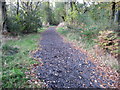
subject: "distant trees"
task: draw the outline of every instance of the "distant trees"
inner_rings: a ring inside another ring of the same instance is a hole
[[[52,9],[50,7],[50,2],[45,2],[44,5],[45,3],[45,7],[44,7],[46,18],[45,16],[46,22],[48,22],[49,24],[53,24],[53,22],[52,15],[53,17],[52,13]]]
[[[90,2],[84,1],[84,3],[82,4],[79,3],[75,0],[71,2],[68,2],[70,6],[69,10],[67,11],[68,13],[66,17],[66,21],[79,24],[80,23],[89,24],[93,24],[97,25],[99,22],[99,27],[101,24],[102,28],[104,25],[104,29],[107,28],[111,28],[113,23],[115,22],[119,23],[120,21],[120,9],[118,9],[120,6],[120,2],[114,2],[114,0],[111,4],[111,2],[100,2],[94,1],[96,2]],[[110,22],[112,23],[109,23]]]
[[[7,26],[8,30],[11,34],[16,35],[23,33],[26,33],[37,32],[37,28],[41,27],[42,25],[42,24],[39,12],[40,7],[39,6],[40,2],[28,2],[30,1],[25,2],[21,2],[18,0],[17,1],[17,3],[15,4],[11,4],[8,9],[7,18],[8,18],[7,21]],[[20,2],[21,4],[21,5],[19,4]]]
[[[6,4],[5,2],[1,2],[2,8],[1,6],[2,12],[3,20],[3,25],[4,31],[6,27],[10,33],[11,32],[13,34],[24,33],[37,32],[37,28],[41,27],[43,23],[47,24],[48,23],[51,25],[56,25],[60,23],[61,22],[67,22],[70,24],[74,24],[79,25],[82,23],[86,24],[87,25],[99,25],[99,27],[110,28],[111,26],[109,22],[115,22],[120,23],[120,15],[119,2],[107,2],[103,3],[93,2],[85,2],[85,0],[83,4],[78,3],[77,0],[68,0],[68,2],[56,2],[54,7],[51,5],[54,3],[48,2],[41,2],[43,1],[36,2],[32,2],[28,1],[24,2],[21,2],[21,0],[16,0],[18,1],[14,4],[13,5],[11,1],[11,4],[7,6],[7,10],[6,8]]]
[[[54,9],[55,7],[54,12],[54,16],[57,23],[59,23],[65,21],[67,12],[66,11],[66,6],[67,2],[57,2],[56,1],[55,5]]]

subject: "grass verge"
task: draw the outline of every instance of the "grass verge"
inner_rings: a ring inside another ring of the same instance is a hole
[[[64,36],[69,40],[75,40],[79,42],[82,42],[83,45],[84,43],[83,48],[88,50],[93,46],[95,45],[94,39],[98,38],[96,37],[89,37],[89,35],[85,36],[87,37],[82,37],[81,38],[82,34],[84,35],[88,33],[89,34],[89,32],[84,33],[81,33],[82,29],[75,30],[73,29],[68,29],[67,27],[67,29],[63,27],[59,27],[57,30],[58,32]],[[90,34],[92,34],[91,31]]]
[[[30,65],[35,64],[33,63],[38,63],[37,61],[33,60],[34,59],[29,56],[30,51],[34,50],[38,47],[38,43],[37,43],[40,38],[40,34],[38,33],[34,33],[36,34],[32,34],[21,36],[16,40],[9,40],[3,45],[2,50],[3,54],[2,55],[2,61],[1,59],[2,65],[2,88],[24,88],[24,87],[28,88],[29,86],[27,82],[29,79],[28,77],[26,78],[25,72],[30,70],[29,69]],[[46,28],[42,29],[39,29],[39,32],[43,32]]]

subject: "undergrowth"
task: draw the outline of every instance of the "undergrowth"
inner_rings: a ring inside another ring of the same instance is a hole
[[[85,43],[85,47],[84,45],[83,48],[88,49],[90,49],[90,47],[95,45],[95,43],[94,39],[96,39],[97,38],[96,33],[98,33],[98,31],[96,31],[96,29],[92,31],[91,32],[91,28],[90,28],[86,30],[81,29],[83,28],[77,29],[68,29],[70,28],[64,29],[64,27],[60,27],[60,29],[59,27],[57,31],[68,38],[68,39],[73,40],[80,41],[84,43]]]
[[[90,26],[88,25],[83,27],[76,29],[78,28],[70,28],[68,27],[67,29],[63,27],[59,27],[58,26],[57,31],[64,36],[69,40],[75,42],[73,41],[77,41],[77,44],[82,48],[88,51],[95,57],[96,57],[101,60],[102,64],[104,64],[110,66],[115,69],[118,70],[119,68],[118,64],[117,59],[116,59],[112,57],[106,53],[106,55],[98,50],[98,47],[97,50],[98,51],[104,55],[102,56],[96,56],[97,54],[96,55],[96,50],[94,50],[94,47],[98,45],[99,45],[99,43],[95,41],[100,39],[97,37],[101,34],[98,33],[102,30],[99,30],[99,27],[95,26]],[[110,48],[112,46],[111,44]]]

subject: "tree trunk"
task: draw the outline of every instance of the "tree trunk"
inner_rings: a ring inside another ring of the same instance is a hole
[[[2,26],[3,21],[2,12],[2,2],[0,0],[0,31],[2,31],[2,28],[3,24]]]
[[[6,6],[6,2],[2,2],[2,16],[3,20],[2,29],[3,32],[6,32],[6,25],[7,15],[6,11],[7,13]]]
[[[118,25],[117,31],[118,33],[118,37],[120,37],[120,2],[115,3],[117,4],[116,7],[117,5],[117,10],[115,14],[114,22],[116,23],[117,21]],[[118,52],[118,61],[119,67],[120,65],[120,52]],[[120,41],[118,41],[119,45],[119,50],[120,48]],[[118,72],[120,73],[120,67],[119,68]]]
[[[71,13],[72,12],[74,11],[75,1],[74,1],[70,2]],[[72,16],[71,18],[72,24],[74,20]]]
[[[4,31],[6,33],[7,32],[6,29],[6,4],[4,0],[0,1],[0,32],[1,30],[0,34],[0,38],[1,42],[0,40],[1,47],[0,48],[2,48],[2,46],[4,43],[4,38],[2,34],[4,34]]]
[[[113,22],[115,15],[115,11],[116,3],[114,2],[112,2],[112,17],[111,18]]]
[[[2,2],[0,0],[0,57],[2,54],[2,47],[3,43],[2,32],[2,21],[3,23],[2,16]],[[0,77],[0,86],[2,86],[2,74]],[[2,73],[2,68],[0,68],[0,73]],[[2,63],[0,63],[1,67],[2,65]]]
[[[116,2],[115,8],[117,9],[113,12],[115,13],[114,17],[114,22],[116,22],[120,24],[120,2]],[[115,11],[116,11],[117,12],[115,12]]]
[[[17,11],[16,13],[18,16],[19,12],[19,0],[17,0]]]
[[[120,25],[120,10],[118,10],[118,25]]]
[[[71,1],[70,4],[71,11],[73,11],[73,6]]]

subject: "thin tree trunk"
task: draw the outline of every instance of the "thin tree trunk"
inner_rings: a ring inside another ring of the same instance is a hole
[[[17,0],[17,16],[19,13],[19,0]]]
[[[119,10],[120,6],[118,4],[117,8],[118,8],[116,11],[114,18],[114,22],[118,24],[118,30],[120,33],[120,8]]]
[[[2,24],[3,20],[2,19],[2,2],[0,0],[0,57],[2,54],[2,47],[3,43],[2,32]],[[2,84],[2,74],[0,77],[0,87]],[[2,72],[2,68],[0,68],[0,73],[2,73],[1,70]],[[0,66],[2,66],[2,63],[0,63]]]
[[[2,12],[2,2],[0,0],[0,31],[2,31],[2,28],[3,24],[2,26],[3,21]]]
[[[115,11],[116,3],[114,2],[112,2],[112,17],[111,18],[113,22],[115,15]]]

